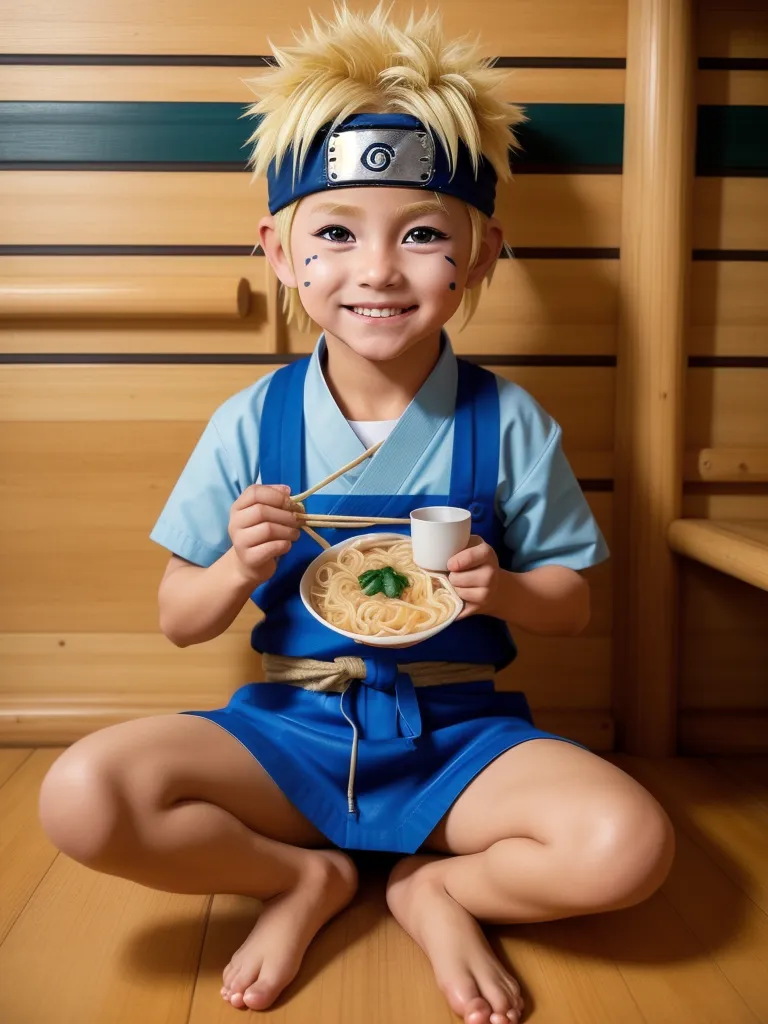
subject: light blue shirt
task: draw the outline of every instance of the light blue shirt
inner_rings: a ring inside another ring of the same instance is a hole
[[[608,547],[561,447],[561,428],[522,387],[496,375],[500,405],[499,471],[494,507],[504,526],[504,542],[511,553],[510,570],[521,573],[549,563],[581,570],[608,558]],[[212,416],[180,476],[150,536],[152,540],[190,562],[208,567],[231,547],[228,528],[231,505],[250,483],[278,484],[286,481],[261,481],[259,463],[259,426],[271,373],[225,401]],[[458,367],[447,333],[443,331],[443,349],[437,364],[376,455],[327,486],[322,493],[330,495],[449,494]],[[310,360],[304,390],[305,442],[305,479],[309,487],[362,454],[365,448],[332,397],[321,369],[325,343],[322,334]]]

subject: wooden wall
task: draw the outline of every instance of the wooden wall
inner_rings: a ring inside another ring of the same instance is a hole
[[[277,14],[241,0],[148,5],[70,0],[41,12],[18,6],[5,21],[0,73],[0,238],[0,316],[2,283],[143,279],[159,313],[130,317],[30,316],[0,319],[0,558],[0,742],[63,743],[111,721],[173,709],[221,706],[235,687],[260,675],[246,635],[256,616],[247,606],[228,633],[209,643],[179,651],[157,629],[156,590],[167,556],[147,535],[208,416],[223,399],[316,341],[282,325],[275,301],[275,278],[256,245],[256,224],[267,208],[265,183],[250,184],[238,149],[245,137],[237,106],[251,100],[243,82],[291,29],[307,23],[306,5],[287,1]],[[503,260],[469,328],[447,325],[456,349],[528,388],[563,425],[566,450],[610,545],[612,541],[614,409],[621,208],[621,130],[627,26],[624,0],[508,0],[502,19],[495,4],[473,4],[471,25],[459,0],[443,0],[441,8],[448,31],[476,31],[492,43],[509,99],[529,107],[526,152],[497,210],[517,258]],[[727,147],[695,184],[687,413],[685,514],[768,518],[766,487],[711,486],[697,480],[696,453],[703,446],[764,444],[766,438],[768,189],[763,176],[735,173],[725,162]],[[685,567],[681,696],[683,738],[692,741],[698,709],[765,707],[765,596],[703,569]],[[504,687],[526,690],[539,722],[605,751],[613,746],[611,651],[614,609],[611,562],[591,570],[594,618],[579,638],[519,637],[520,660],[504,674]],[[697,74],[706,131],[724,106],[766,106],[768,70],[735,70],[734,60],[768,57],[768,23],[761,3],[701,1],[698,52],[727,64]],[[225,289],[246,278],[253,294],[244,319],[168,315],[159,280],[221,277]],[[736,660],[727,658],[724,640],[738,648]],[[317,1],[312,9],[330,13],[330,3]]]
[[[768,520],[768,483],[708,482],[697,469],[702,448],[768,448],[768,85],[768,7],[760,0],[704,0],[699,4],[697,101],[699,127],[693,228],[685,415],[686,478],[682,515],[717,519]],[[768,593],[682,558],[679,687],[679,748],[683,751],[766,749],[768,742]]]

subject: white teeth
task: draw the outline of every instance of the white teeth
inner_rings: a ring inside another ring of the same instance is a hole
[[[374,309],[363,307],[353,307],[354,312],[364,316],[377,317],[386,317],[400,314],[405,311],[403,308],[396,308]]]

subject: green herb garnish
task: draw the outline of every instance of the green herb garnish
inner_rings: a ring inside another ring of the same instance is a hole
[[[399,598],[404,589],[410,585],[409,578],[397,572],[390,566],[386,566],[380,569],[367,570],[358,577],[358,581],[364,593],[368,596],[373,596],[378,593],[382,593],[389,598]]]

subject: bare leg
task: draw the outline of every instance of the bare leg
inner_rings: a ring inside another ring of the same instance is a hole
[[[507,1024],[521,1020],[523,1007],[519,986],[495,957],[477,921],[508,923],[542,921],[627,907],[646,899],[664,882],[674,855],[674,838],[669,819],[649,793],[623,772],[589,752],[558,741],[535,740],[507,751],[471,783],[423,847],[460,854],[448,857],[421,854],[401,860],[392,871],[387,890],[388,903],[396,918],[430,957],[439,984],[451,1006],[469,1024]]]
[[[225,970],[222,994],[236,1006],[266,1009],[297,973],[306,949],[319,928],[351,900],[357,888],[357,872],[351,859],[339,850],[303,848],[329,842],[290,803],[240,743],[213,723],[195,716],[171,715],[122,723],[86,737],[63,753],[45,777],[40,796],[40,816],[47,833],[57,847],[89,867],[165,891],[189,893],[236,893],[264,900],[264,908],[254,929]]]

